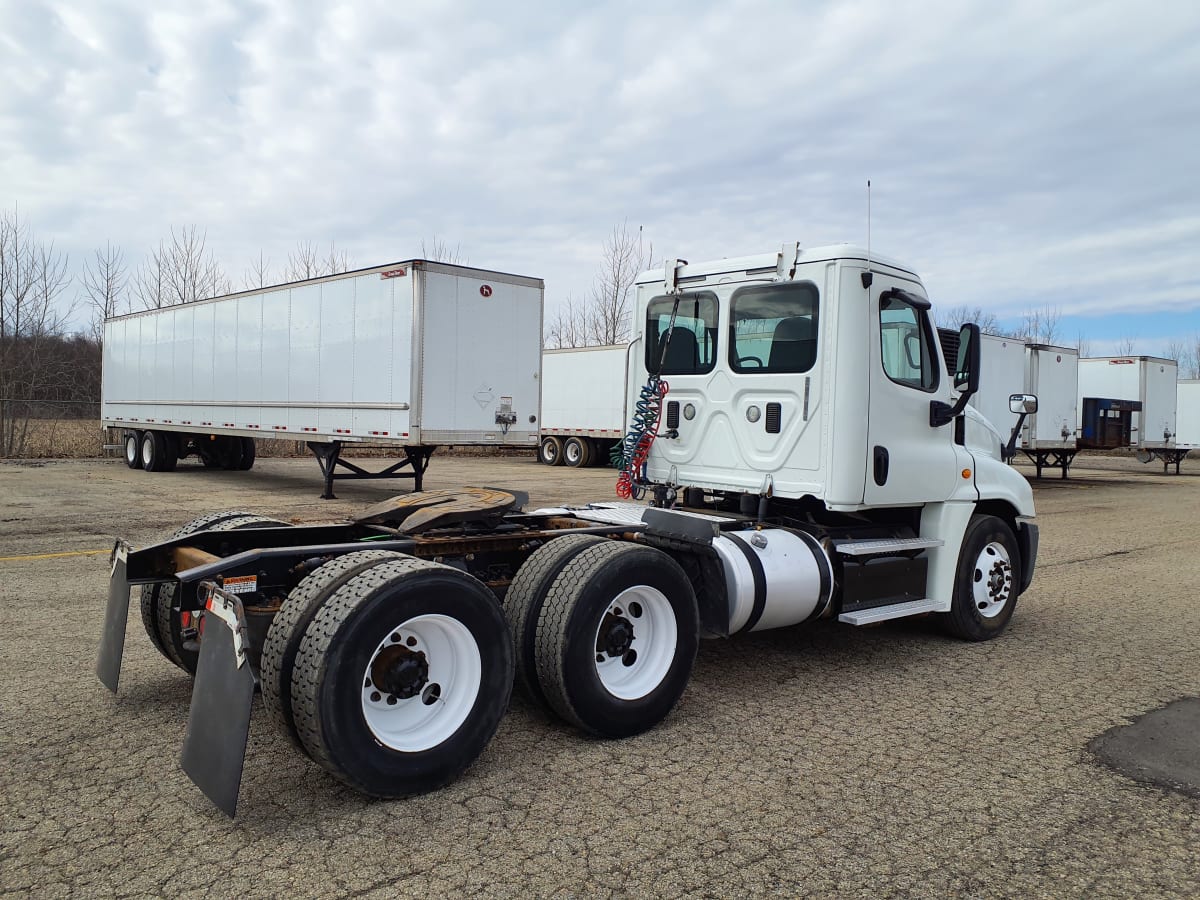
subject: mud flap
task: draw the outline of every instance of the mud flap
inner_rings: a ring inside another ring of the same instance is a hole
[[[217,588],[210,581],[199,585],[199,597],[205,604],[205,631],[200,650],[181,762],[182,769],[209,799],[231,819],[235,815],[245,755],[255,682],[254,676],[246,660],[246,625],[244,611],[237,597]]]
[[[117,692],[125,640],[130,599],[130,588],[127,578],[127,558],[131,549],[130,545],[119,539],[115,543],[110,560],[111,565],[109,591],[96,668],[96,673],[100,681],[113,693]]]

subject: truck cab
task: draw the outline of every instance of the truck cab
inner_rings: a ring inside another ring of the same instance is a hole
[[[1024,576],[1031,574],[1036,535],[1031,488],[989,445],[971,446],[963,404],[978,378],[978,328],[965,327],[954,376],[947,374],[925,289],[916,273],[901,263],[847,244],[809,249],[786,244],[778,253],[691,264],[676,260],[639,277],[635,333],[629,381],[636,388],[655,378],[667,383],[659,432],[646,459],[642,480],[659,499],[682,499],[685,506],[753,510],[763,501],[777,514],[797,513],[827,523],[869,522],[937,545],[923,548],[929,571],[923,597],[939,610],[949,609],[960,548],[972,516],[985,511],[1007,523],[1022,550]]]

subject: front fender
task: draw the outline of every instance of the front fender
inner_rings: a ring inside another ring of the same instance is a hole
[[[975,483],[980,502],[991,501],[1003,501],[1015,510],[1016,516],[1030,518],[1035,515],[1032,489],[1028,481],[1021,473],[997,459],[974,453]]]

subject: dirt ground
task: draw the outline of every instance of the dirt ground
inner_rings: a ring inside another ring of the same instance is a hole
[[[155,651],[131,615],[120,697],[112,698],[92,675],[108,576],[105,557],[115,534],[142,546],[203,512],[235,506],[300,521],[330,519],[407,488],[402,482],[340,483],[337,501],[323,502],[313,461],[266,459],[248,473],[211,472],[185,462],[176,473],[149,475],[100,460],[0,465],[0,891],[23,895],[324,896],[460,895],[723,896],[776,892],[834,895],[1119,896],[1200,894],[1200,800],[1129,780],[1098,763],[1086,747],[1097,734],[1178,698],[1200,694],[1200,464],[1189,460],[1178,478],[1127,460],[1080,460],[1070,481],[1049,477],[1035,486],[1042,539],[1040,565],[1008,631],[994,642],[972,645],[945,638],[920,621],[866,629],[826,624],[703,644],[692,683],[674,715],[649,734],[619,742],[590,740],[549,721],[518,696],[493,743],[465,777],[441,792],[401,802],[369,801],[345,789],[297,751],[255,710],[237,821],[229,821],[206,801],[177,767],[191,683]],[[611,497],[612,471],[549,469],[533,462],[434,458],[427,488],[480,484],[528,489],[534,506]]]

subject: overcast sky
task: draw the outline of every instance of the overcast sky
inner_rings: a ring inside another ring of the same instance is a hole
[[[1084,332],[1097,353],[1121,337],[1137,337],[1139,353],[1162,353],[1169,338],[1200,331],[1200,27],[1200,2],[891,2],[558,3],[262,2],[0,0],[0,199],[77,262],[109,240],[134,263],[173,226],[199,225],[236,284],[261,248],[279,269],[298,240],[336,241],[359,267],[410,257],[435,235],[462,249],[471,264],[546,278],[548,308],[568,294],[587,295],[606,235],[618,221],[642,228],[656,255],[700,259],[773,250],[787,239],[813,245],[866,238],[865,181],[874,182],[872,246],[918,267],[936,306],[979,305],[1012,322],[1032,305],[1061,308],[1063,340]]]

